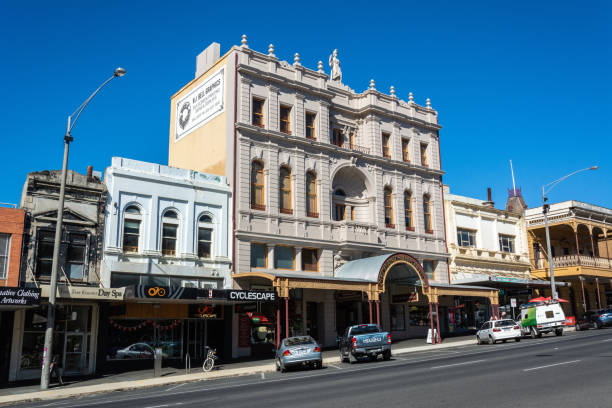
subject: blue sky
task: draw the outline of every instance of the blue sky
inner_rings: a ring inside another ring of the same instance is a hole
[[[170,96],[194,76],[196,55],[213,41],[221,43],[222,54],[246,33],[251,47],[264,53],[272,42],[279,58],[289,60],[299,51],[303,65],[315,69],[318,60],[326,60],[332,49],[338,48],[345,83],[358,91],[364,91],[373,77],[379,90],[387,92],[393,84],[399,97],[405,100],[412,91],[416,102],[424,105],[428,96],[439,113],[443,171],[452,193],[486,199],[486,188],[491,186],[497,206],[503,207],[511,182],[509,159],[513,159],[517,181],[530,208],[540,204],[540,186],[574,170],[598,163],[600,170],[577,175],[561,184],[549,195],[551,202],[574,199],[612,208],[611,75],[612,3],[605,1],[570,2],[566,1],[463,2],[449,1],[389,2],[247,2],[71,1],[25,1],[0,3],[0,47],[3,62],[0,66],[0,134],[2,138],[0,201],[18,203],[25,176],[30,171],[61,168],[62,140],[67,116],[118,66],[126,67],[128,75],[111,83],[89,106],[74,129],[69,167],[84,173],[88,164],[101,171],[114,155],[167,164]]]

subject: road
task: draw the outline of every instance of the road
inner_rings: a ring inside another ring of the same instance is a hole
[[[473,345],[429,352],[396,355],[391,361],[365,362],[352,365],[337,363],[318,370],[294,371],[287,373],[269,373],[211,381],[206,381],[69,399],[25,404],[20,406],[63,408],[62,407],[113,408],[126,406],[132,408],[180,408],[213,406],[226,408],[237,407],[420,407],[475,407],[479,406],[508,407],[612,407],[612,328],[596,331],[568,333],[562,337],[546,336],[540,339],[524,339],[518,343],[512,342],[478,346]]]

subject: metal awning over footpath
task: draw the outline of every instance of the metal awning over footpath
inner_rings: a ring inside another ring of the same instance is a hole
[[[498,277],[481,274],[475,274],[472,278],[455,281],[458,285],[477,285],[497,288],[500,289],[536,288],[549,288],[551,284],[550,281],[544,280],[533,280],[514,278],[502,277]],[[558,287],[564,287],[571,286],[571,283],[567,282],[556,281],[555,284]]]
[[[315,273],[302,273],[280,272],[272,270],[246,272],[235,274],[231,277],[239,282],[245,280],[264,280],[272,284],[279,296],[284,298],[289,296],[289,290],[298,288],[307,289],[358,291],[365,293],[370,301],[378,301],[381,293],[386,292],[387,275],[391,269],[395,270],[403,283],[421,287],[422,293],[428,297],[430,302],[437,303],[438,296],[470,296],[483,297],[489,299],[492,305],[498,305],[497,289],[484,286],[444,284],[429,281],[420,263],[411,255],[404,253],[395,253],[359,259],[345,263],[335,271],[334,276],[327,276]]]

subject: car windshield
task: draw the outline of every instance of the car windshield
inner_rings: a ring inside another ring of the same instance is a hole
[[[363,326],[358,326],[353,328],[351,332],[352,335],[357,335],[373,333],[378,333],[379,331],[378,327],[374,325],[361,325]]]
[[[503,320],[495,322],[495,327],[505,327],[517,325],[515,324],[517,323],[512,320]]]
[[[297,337],[287,338],[285,341],[285,345],[288,346],[294,346],[303,345],[314,344],[314,340],[311,337],[307,336],[300,336],[302,337]]]

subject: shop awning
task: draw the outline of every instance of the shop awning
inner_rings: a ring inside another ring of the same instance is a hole
[[[502,277],[497,277],[481,274],[477,274],[470,278],[456,281],[454,283],[461,285],[477,285],[498,288],[513,288],[536,287],[550,287],[550,281],[544,280],[533,280]],[[557,287],[571,286],[571,284],[567,282],[559,282],[555,282]]]
[[[430,282],[430,302],[438,302],[438,296],[464,296],[488,298],[493,305],[498,304],[498,289],[484,286],[449,284],[434,282]]]
[[[226,304],[248,303],[255,302],[274,302],[276,299],[276,292],[272,291],[248,290],[220,289],[207,289],[180,287],[175,287],[139,285],[126,286],[124,300],[152,302],[189,303],[203,303]]]
[[[233,279],[238,281],[260,279],[269,281],[274,288],[277,289],[279,296],[287,298],[289,289],[295,289],[299,288],[306,289],[336,290],[359,291],[369,293],[374,289],[375,283],[364,279],[354,278],[345,278],[330,276],[325,276],[317,274],[281,272],[273,271],[263,271],[259,272],[249,272],[239,273],[232,275]]]

